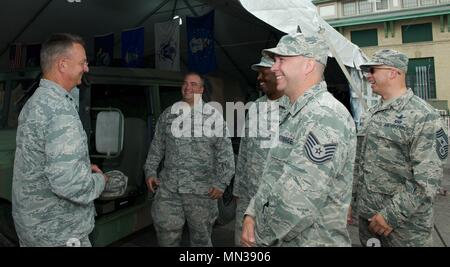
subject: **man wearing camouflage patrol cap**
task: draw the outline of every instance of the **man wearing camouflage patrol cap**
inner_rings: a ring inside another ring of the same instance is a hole
[[[447,127],[444,127],[438,112],[423,100],[414,95],[413,91],[406,87],[405,77],[408,64],[408,58],[405,54],[392,50],[384,49],[375,53],[371,61],[360,66],[375,93],[381,96],[380,101],[363,116],[361,134],[365,137],[362,141],[358,177],[359,177],[357,198],[359,217],[359,232],[362,245],[367,245],[367,241],[372,238],[378,238],[382,246],[423,246],[432,245],[433,210],[433,202],[443,175],[443,163],[448,153],[448,146]]]
[[[241,241],[243,246],[350,246],[350,240],[346,227],[346,216],[350,204],[356,141],[356,136],[354,122],[347,109],[328,92],[323,76],[328,54],[328,46],[322,39],[301,34],[283,36],[275,48],[263,50],[265,54],[275,58],[275,63],[271,69],[276,74],[278,90],[283,90],[289,101],[286,115],[281,118],[278,146],[271,149],[261,179],[261,184],[256,195],[252,198],[244,219]]]
[[[276,89],[276,79],[275,75],[270,69],[275,61],[267,55],[261,57],[260,62],[251,66],[252,70],[259,72],[257,78],[261,89],[265,95],[257,99],[249,109],[256,108],[256,114],[247,115],[245,123],[244,135],[241,139],[234,183],[233,194],[237,199],[235,227],[235,244],[239,247],[242,228],[242,223],[245,211],[251,199],[255,194],[259,186],[262,172],[266,163],[267,156],[270,146],[265,146],[266,142],[271,141],[275,138],[277,138],[277,134],[271,130],[266,133],[258,133],[257,136],[250,136],[250,123],[249,116],[257,116],[258,121],[265,119],[278,119],[285,110],[285,106],[279,105],[283,92]],[[264,104],[268,105],[266,110],[260,107]],[[274,111],[278,113],[278,116],[273,116]],[[267,114],[260,114],[265,111]]]

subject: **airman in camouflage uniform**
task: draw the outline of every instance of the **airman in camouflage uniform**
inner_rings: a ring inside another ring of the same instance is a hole
[[[283,90],[291,102],[284,105],[289,107],[285,116],[281,117],[279,140],[278,146],[271,149],[261,179],[262,183],[246,211],[241,239],[243,246],[350,246],[350,240],[346,227],[346,216],[350,204],[356,143],[356,136],[354,122],[347,109],[330,94],[323,79],[323,73],[327,60],[328,46],[322,39],[297,34],[283,36],[275,48],[264,50],[264,53],[275,57],[275,64],[271,67],[277,77],[277,90]]]
[[[423,100],[413,94],[412,90],[406,88],[405,75],[407,71],[408,59],[406,55],[393,50],[381,50],[375,53],[371,61],[362,65],[361,69],[367,73],[366,77],[371,84],[373,91],[382,97],[379,103],[372,107],[364,117],[361,132],[364,137],[362,144],[360,159],[358,192],[357,196],[358,204],[360,238],[362,245],[366,245],[369,238],[378,238],[382,246],[423,246],[432,245],[433,210],[433,202],[443,175],[443,163],[448,153],[448,146],[447,127],[444,127],[438,112]]]
[[[194,123],[190,137],[176,137],[172,131],[174,123],[180,118],[178,111],[172,113],[172,107],[167,108],[159,117],[154,137],[150,147],[144,169],[146,174],[149,190],[154,192],[155,186],[159,185],[152,207],[152,214],[159,244],[161,246],[180,246],[183,228],[186,220],[190,231],[190,242],[192,246],[212,246],[211,239],[212,227],[218,215],[217,199],[221,197],[225,189],[234,174],[234,157],[231,143],[225,123],[218,110],[196,98],[202,94],[204,82],[198,74],[190,73],[185,76],[185,81],[182,87],[183,100],[190,111],[188,115]],[[215,122],[222,121],[224,136],[206,137],[200,130],[200,135],[195,135],[195,130],[201,129],[206,120],[210,120],[212,115]],[[162,169],[157,175],[158,166],[164,157]]]
[[[90,246],[88,236],[94,227],[95,208],[93,202],[104,190],[106,178],[96,166],[91,166],[88,153],[87,138],[77,112],[77,104],[69,93],[80,82],[83,73],[88,71],[85,52],[81,38],[66,34],[58,34],[53,36],[42,46],[41,61],[43,76],[39,87],[25,105],[20,113],[16,139],[17,143],[15,158],[12,192],[12,214],[21,246],[64,246],[69,243],[84,246]]]
[[[245,211],[251,199],[256,193],[260,183],[260,180],[265,164],[270,147],[261,142],[273,141],[274,138],[278,138],[277,133],[269,132],[266,134],[261,133],[256,136],[250,136],[250,123],[248,115],[246,116],[244,135],[241,139],[238,159],[237,161],[233,195],[238,199],[236,209],[235,232],[235,244],[240,247],[240,238],[242,230],[242,223]],[[279,105],[280,100],[284,92],[276,90],[276,79],[274,74],[270,69],[275,61],[267,56],[263,56],[258,64],[251,65],[253,70],[258,71],[258,75],[257,79],[260,83],[260,87],[265,95],[257,99],[252,105],[257,108],[260,103],[267,103],[268,108],[266,116],[261,116],[258,112],[264,109],[257,109],[256,115],[258,120],[266,119],[270,120],[275,118],[279,119],[280,113],[284,112],[285,107]],[[278,116],[273,117],[272,112],[277,112]],[[269,126],[271,122],[266,123]]]

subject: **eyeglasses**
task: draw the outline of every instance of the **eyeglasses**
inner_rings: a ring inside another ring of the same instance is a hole
[[[374,74],[375,72],[375,70],[380,69],[392,70],[397,71],[398,74],[400,74],[400,72],[393,68],[381,67],[370,67],[370,68],[362,70],[365,75],[366,73],[366,75],[370,73],[370,74]]]
[[[81,61],[76,63],[78,64],[84,67],[84,66],[88,66],[89,64],[89,63],[86,59]],[[74,61],[74,59],[68,58],[63,59],[65,60]]]

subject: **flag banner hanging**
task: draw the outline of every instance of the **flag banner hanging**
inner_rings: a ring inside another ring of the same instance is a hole
[[[188,55],[188,64],[189,70],[198,72],[202,74],[208,73],[217,69],[217,64],[215,55],[214,34],[214,10],[200,17],[186,17],[187,25]]]
[[[155,23],[155,68],[158,69],[163,70],[180,71],[179,38],[179,21],[177,20],[167,22],[159,23]]]
[[[13,44],[10,46],[9,59],[9,65],[11,70],[15,70],[23,67],[23,59],[22,61],[23,53],[23,45],[21,44]]]
[[[41,44],[27,44],[26,49],[26,57],[25,66],[28,67],[39,67],[40,65],[40,58]]]
[[[144,26],[139,28],[133,29],[123,31],[121,37],[121,51],[123,66],[126,67],[143,67],[144,63]]]
[[[113,61],[114,49],[114,33],[104,34],[106,35],[95,36],[94,39],[95,63],[95,66],[109,66],[111,65]]]

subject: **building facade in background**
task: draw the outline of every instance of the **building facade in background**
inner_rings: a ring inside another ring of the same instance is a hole
[[[415,94],[429,102],[440,110],[448,110],[448,103],[450,96],[450,0],[321,0],[312,0],[318,9],[320,15],[332,26],[347,38],[360,47],[369,58],[377,50],[384,48],[394,49],[407,54],[410,59],[407,76],[407,85],[413,89]]]

